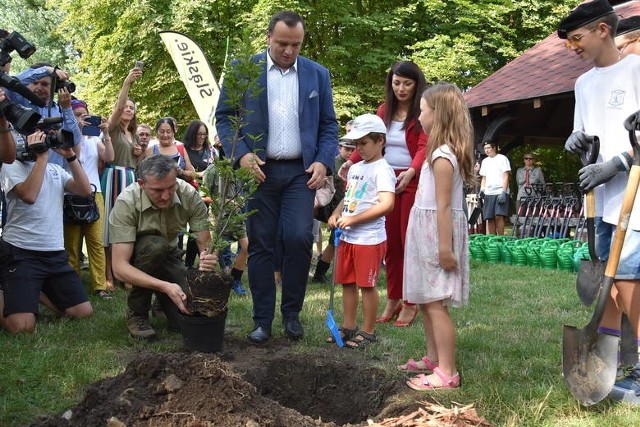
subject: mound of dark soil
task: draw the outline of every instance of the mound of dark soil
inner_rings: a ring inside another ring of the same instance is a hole
[[[252,346],[245,341],[228,338],[222,355],[179,353],[162,354],[146,353],[135,357],[122,374],[96,383],[88,388],[82,401],[72,409],[69,419],[56,416],[33,425],[42,427],[77,426],[184,426],[195,427],[214,426],[237,427],[366,425],[366,420],[381,412],[388,399],[398,392],[399,383],[379,370],[371,367],[360,352],[326,349],[310,354],[296,353],[287,341],[274,339],[264,346]],[[388,406],[383,413],[390,415]],[[403,411],[413,409],[402,406]]]

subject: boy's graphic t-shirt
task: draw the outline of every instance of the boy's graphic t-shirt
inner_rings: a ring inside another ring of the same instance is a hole
[[[378,193],[383,192],[395,193],[396,178],[393,170],[383,158],[372,163],[359,162],[350,167],[349,170],[342,214],[344,216],[353,216],[365,211],[379,202]],[[386,241],[385,220],[384,216],[368,222],[355,225],[343,231],[342,240],[352,244],[367,245],[374,245]]]

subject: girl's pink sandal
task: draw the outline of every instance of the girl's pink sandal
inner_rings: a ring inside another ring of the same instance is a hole
[[[413,359],[409,359],[406,363],[397,367],[400,371],[404,371],[414,373],[429,373],[433,372],[436,367],[438,367],[438,363],[432,362],[427,356],[423,356],[420,361],[425,366],[423,367],[419,366],[417,362]]]
[[[448,376],[437,366],[432,372],[439,377],[441,381],[440,385],[431,384],[425,374],[421,374],[407,381],[406,384],[411,388],[418,391],[427,391],[439,389],[449,389],[458,388],[460,385],[460,377],[458,373],[453,376]]]

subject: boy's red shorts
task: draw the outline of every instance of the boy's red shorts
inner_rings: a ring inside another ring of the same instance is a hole
[[[358,245],[340,241],[338,248],[336,264],[336,282],[342,284],[351,284],[355,283],[358,287],[375,287],[377,283],[380,267],[386,251],[386,241],[375,245]]]

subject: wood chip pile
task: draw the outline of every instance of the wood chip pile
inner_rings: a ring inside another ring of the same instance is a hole
[[[460,406],[456,403],[451,409],[432,402],[421,402],[421,406],[415,411],[411,413],[400,417],[385,419],[377,424],[370,420],[368,423],[370,427],[466,427],[470,426],[479,427],[491,427],[491,425],[485,418],[478,415],[472,404],[464,406]]]

